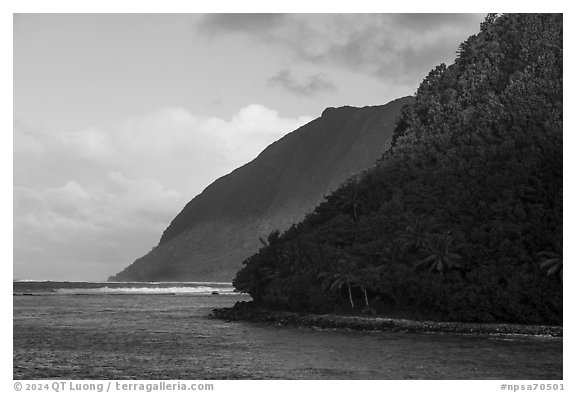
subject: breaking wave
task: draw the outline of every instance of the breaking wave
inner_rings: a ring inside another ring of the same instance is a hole
[[[124,294],[128,295],[133,294],[166,294],[170,295],[183,294],[228,294],[235,293],[232,288],[212,287],[208,286],[188,287],[119,287],[113,288],[105,286],[107,287],[91,288],[60,288],[55,290],[55,294],[65,294],[69,295],[73,294],[78,295],[87,294]]]
[[[230,283],[206,282],[88,282],[64,282],[42,281],[15,281],[13,284],[13,296],[20,296],[72,295],[228,295],[237,294]]]

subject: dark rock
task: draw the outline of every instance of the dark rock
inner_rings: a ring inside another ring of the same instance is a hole
[[[219,308],[212,311],[212,317],[229,321],[241,321],[259,323],[271,323],[284,326],[300,326],[322,328],[381,331],[424,333],[441,333],[483,335],[523,335],[540,336],[563,337],[563,326],[547,326],[485,323],[440,322],[428,321],[418,321],[403,319],[395,319],[373,316],[320,315],[279,311],[270,311],[260,307],[251,302],[239,302],[231,308]]]

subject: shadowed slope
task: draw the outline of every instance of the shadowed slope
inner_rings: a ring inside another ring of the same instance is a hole
[[[215,280],[230,281],[241,267],[241,261],[260,247],[259,238],[276,229],[284,230],[293,223],[299,221],[319,203],[323,197],[352,175],[370,167],[389,145],[394,127],[402,106],[410,102],[412,98],[406,97],[381,106],[359,108],[347,107],[325,109],[321,117],[307,124],[267,147],[256,159],[215,181],[185,206],[164,232],[158,246],[111,279],[116,280],[157,281],[162,280]]]

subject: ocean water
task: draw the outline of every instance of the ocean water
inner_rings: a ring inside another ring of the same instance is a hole
[[[518,336],[482,336],[346,331],[221,321],[208,317],[212,308],[232,306],[238,300],[248,300],[248,296],[235,293],[228,283],[83,283],[15,282],[13,290],[13,379],[506,379],[562,379],[562,338]]]

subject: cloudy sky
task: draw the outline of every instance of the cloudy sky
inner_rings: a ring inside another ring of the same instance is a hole
[[[419,83],[436,64],[453,62],[459,43],[477,32],[484,15],[442,14],[93,14],[15,14],[14,19],[14,123],[13,129],[14,279],[104,280],[156,246],[164,228],[186,203],[216,179],[256,157],[267,145],[319,115],[325,107],[378,105],[414,93]]]

